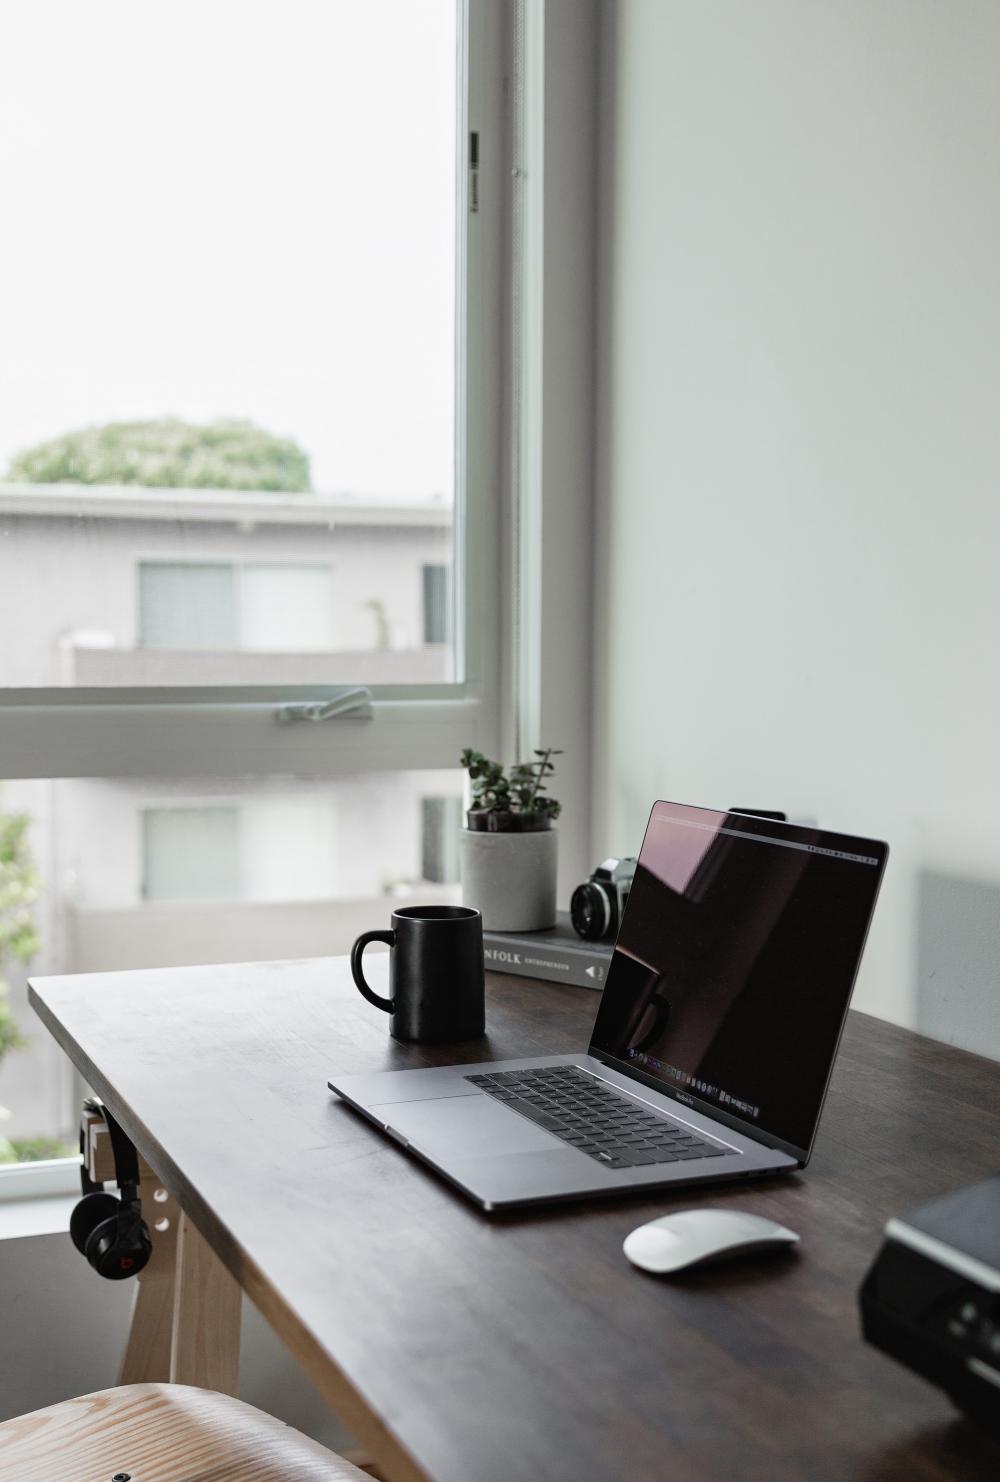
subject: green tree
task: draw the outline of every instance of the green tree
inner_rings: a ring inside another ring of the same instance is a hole
[[[26,964],[34,955],[39,945],[33,908],[39,894],[39,880],[26,836],[30,823],[29,814],[0,812],[0,1064],[9,1052],[26,1047],[27,1041],[19,1029],[11,1011],[9,1001],[10,988],[5,975],[8,963]],[[30,1154],[30,1146],[0,1138],[0,1162],[19,1161]],[[10,1115],[0,1106],[0,1118]]]
[[[74,483],[88,485],[138,485],[156,488],[202,488],[301,493],[310,491],[309,457],[294,441],[274,436],[246,420],[218,420],[199,426],[173,418],[148,421],[118,422],[71,432],[28,449],[13,458],[7,475],[10,481],[28,483]]]

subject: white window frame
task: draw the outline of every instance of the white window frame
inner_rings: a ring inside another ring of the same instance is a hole
[[[82,1192],[80,1170],[81,1156],[76,1156],[33,1162],[0,1166],[0,1205],[10,1201],[61,1198]]]
[[[283,775],[337,776],[359,772],[453,766],[465,745],[492,752],[499,749],[501,712],[501,540],[503,503],[507,230],[509,157],[504,87],[512,28],[508,5],[494,0],[457,0],[459,52],[465,67],[459,78],[456,277],[456,494],[454,516],[454,593],[463,597],[460,621],[454,622],[456,682],[428,685],[372,685],[369,712],[315,723],[287,719],[287,706],[332,700],[346,688],[339,685],[179,688],[62,688],[0,689],[0,772],[7,778],[238,776]],[[473,133],[479,137],[473,211],[468,146]]]

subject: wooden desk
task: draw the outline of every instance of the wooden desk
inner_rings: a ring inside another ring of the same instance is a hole
[[[943,1396],[860,1341],[855,1294],[889,1215],[995,1170],[1000,1159],[1000,1067],[855,1013],[846,1032],[813,1164],[796,1178],[487,1218],[337,1101],[325,1088],[329,1073],[584,1049],[597,1000],[591,992],[500,976],[489,979],[488,1040],[456,1049],[407,1048],[388,1039],[385,1019],[360,1000],[342,959],[47,978],[33,982],[33,1005],[86,1079],[113,1110],[186,1213],[334,1407],[396,1482],[667,1482],[672,1479],[767,1482],[995,1479],[1000,1473],[1000,1448],[958,1418]],[[660,1212],[701,1202],[736,1205],[786,1222],[802,1235],[801,1253],[715,1268],[670,1284],[634,1271],[620,1252],[627,1231]]]

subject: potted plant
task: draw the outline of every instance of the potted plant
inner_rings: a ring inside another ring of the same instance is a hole
[[[547,794],[547,780],[555,770],[552,758],[562,753],[551,747],[534,751],[535,761],[515,763],[506,773],[503,766],[468,748],[460,757],[471,781],[471,802],[460,838],[460,869],[464,903],[480,910],[485,928],[498,931],[532,931],[554,926],[556,918],[557,835],[552,826],[561,811],[559,802]]]

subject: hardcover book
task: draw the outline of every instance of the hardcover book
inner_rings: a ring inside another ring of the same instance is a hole
[[[531,932],[499,932],[483,929],[485,965],[487,969],[602,990],[613,951],[613,941],[585,941],[573,930],[568,912],[558,912],[556,926],[546,930]]]

